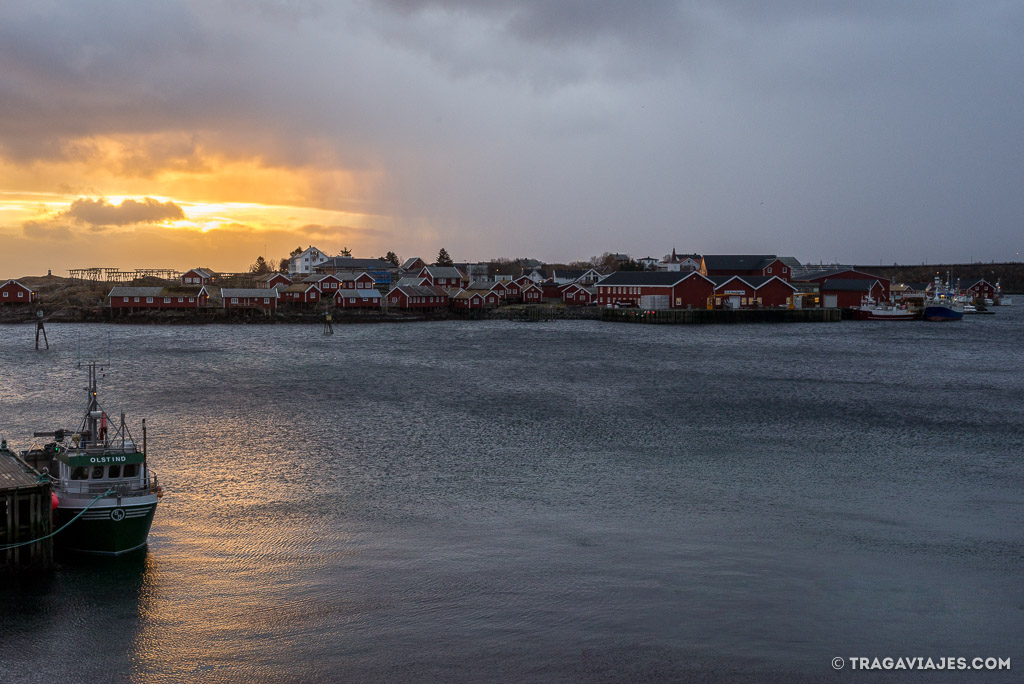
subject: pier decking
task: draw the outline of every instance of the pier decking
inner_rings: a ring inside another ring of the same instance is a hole
[[[48,567],[52,560],[52,543],[50,539],[20,546],[9,547],[46,536],[51,533],[51,486],[49,482],[42,482],[35,471],[6,447],[5,441],[0,447],[0,570],[17,570],[33,567]]]

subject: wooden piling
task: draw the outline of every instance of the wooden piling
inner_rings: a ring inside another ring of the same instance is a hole
[[[24,543],[45,537],[52,532],[51,501],[51,484],[23,460],[7,449],[6,440],[0,443],[0,570],[15,571],[50,567],[52,563],[52,539],[46,539],[33,543]]]

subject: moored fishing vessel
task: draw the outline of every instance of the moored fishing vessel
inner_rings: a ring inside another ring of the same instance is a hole
[[[948,284],[944,292],[938,275],[935,275],[934,290],[932,298],[926,302],[923,316],[926,321],[938,322],[962,320],[964,312],[964,305],[958,301],[955,295],[949,289]]]
[[[853,320],[892,321],[911,321],[920,318],[921,310],[908,304],[901,306],[888,305],[865,298],[860,307],[855,307],[851,309]]]
[[[112,424],[97,400],[97,363],[88,363],[89,397],[86,412],[77,431],[60,429],[52,432],[36,432],[35,437],[52,437],[53,441],[44,446],[23,452],[23,458],[38,471],[49,475],[57,501],[54,544],[58,549],[103,554],[121,554],[145,546],[161,492],[155,475],[148,469],[145,420],[142,421],[142,449],[138,447],[128,430],[123,412],[119,422]]]

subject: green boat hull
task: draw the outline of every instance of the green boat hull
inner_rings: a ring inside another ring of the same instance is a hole
[[[115,507],[91,508],[73,523],[54,537],[56,549],[78,552],[115,555],[129,552],[146,545],[156,506],[155,502],[132,506],[128,505]],[[82,508],[60,507],[57,511],[57,529],[66,524],[81,512]]]

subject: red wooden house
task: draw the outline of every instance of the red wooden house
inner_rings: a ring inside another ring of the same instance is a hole
[[[479,291],[467,290],[463,289],[456,294],[449,297],[450,307],[454,310],[481,310],[485,308],[485,295]]]
[[[455,267],[425,266],[418,274],[420,278],[426,279],[431,286],[438,287],[443,289],[460,288],[464,288],[468,286],[469,282],[465,275]]]
[[[336,291],[333,300],[336,307],[344,309],[374,309],[378,310],[382,307],[383,297],[379,291],[371,287],[372,288],[343,288]]]
[[[223,309],[256,309],[275,310],[277,306],[279,293],[277,289],[273,288],[220,288]]]
[[[997,288],[983,279],[982,279],[976,281],[962,289],[962,294],[974,299],[994,299]]]
[[[317,285],[313,283],[299,282],[282,289],[276,289],[280,294],[280,302],[283,304],[306,305],[314,305],[319,303],[322,294]]]
[[[320,292],[325,296],[330,296],[337,290],[342,287],[343,279],[337,275],[333,274],[312,274],[300,280],[303,284],[314,284]]]
[[[366,272],[356,275],[345,275],[340,282],[340,289],[360,289],[365,290],[374,289],[375,285],[375,281],[372,275]]]
[[[617,271],[608,276],[596,285],[597,301],[600,306],[640,306],[644,297],[667,297],[669,309],[706,308],[713,297],[715,287],[713,281],[697,272],[647,271]]]
[[[521,298],[524,303],[538,303],[542,301],[544,292],[541,286],[531,281],[530,284],[521,289]]]
[[[504,289],[504,299],[507,301],[520,301],[522,288],[518,282],[512,280],[500,282]]]
[[[182,274],[180,282],[184,285],[210,285],[215,279],[215,274],[210,270],[202,268],[194,268]]]
[[[387,295],[386,301],[389,309],[406,310],[439,310],[448,308],[448,294],[438,288],[423,286],[411,286],[403,285],[394,287]]]
[[[278,285],[286,287],[293,283],[293,279],[285,274],[274,272],[276,273],[265,274],[260,276],[256,279],[259,287],[268,288],[272,288]]]
[[[564,303],[571,306],[589,305],[597,301],[597,288],[592,286],[587,286],[577,283],[573,283],[564,289],[562,294]]]
[[[35,300],[35,292],[18,281],[11,279],[0,285],[0,304],[28,304]]]

